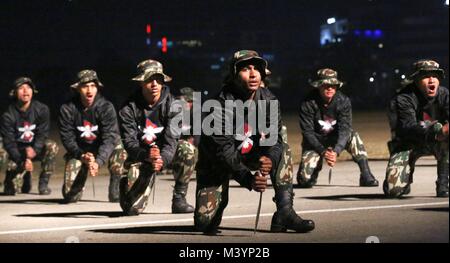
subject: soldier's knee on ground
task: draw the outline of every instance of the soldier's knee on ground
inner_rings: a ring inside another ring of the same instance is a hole
[[[218,227],[221,221],[223,211],[228,203],[228,197],[222,195],[222,187],[212,187],[210,188],[203,188],[197,189],[196,204],[194,215],[194,222],[196,229],[203,232],[207,232],[214,229]]]

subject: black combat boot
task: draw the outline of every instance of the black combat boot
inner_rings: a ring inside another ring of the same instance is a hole
[[[436,196],[439,197],[449,197],[449,169],[448,164],[443,163],[445,162],[440,161],[438,164],[438,177],[436,183]]]
[[[51,174],[52,173],[42,172],[39,177],[39,179],[38,190],[40,195],[49,195],[51,194],[51,190],[48,186],[49,181]]]
[[[109,193],[108,195],[109,201],[115,203],[119,202],[119,187],[121,176],[112,174],[110,177],[109,189]]]
[[[188,188],[188,184],[182,184],[178,182],[176,182],[174,189],[172,201],[172,213],[176,214],[181,213],[192,213],[194,212],[194,208],[192,205],[188,204],[186,200],[186,196]]]
[[[296,213],[293,208],[293,199],[294,195],[293,191],[292,186],[287,189],[280,190],[276,191],[274,199],[273,199],[277,206],[277,210],[274,214],[272,218],[271,227],[271,232],[285,232],[288,230],[293,230],[300,233],[305,233],[311,231],[315,228],[315,223],[311,220],[305,220],[300,217]]]
[[[357,163],[360,169],[361,174],[360,175],[360,186],[365,187],[377,187],[379,184],[378,179],[377,181],[371,172],[368,164],[368,160],[365,158],[363,159],[358,161]]]
[[[23,183],[21,188],[21,192],[24,193],[29,193],[31,191],[32,185],[32,179],[31,172],[26,172],[23,177]]]
[[[16,175],[15,172],[11,171],[6,171],[6,176],[4,182],[4,194],[7,195],[14,195],[16,194],[16,190],[14,185],[13,180]]]

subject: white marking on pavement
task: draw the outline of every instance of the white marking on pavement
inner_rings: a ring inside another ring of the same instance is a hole
[[[115,227],[135,226],[144,225],[169,224],[172,223],[184,223],[191,222],[194,220],[191,218],[184,219],[164,220],[153,221],[133,222],[116,223],[104,224],[84,225],[74,226],[60,227],[48,228],[28,229],[22,230],[0,231],[0,235],[23,234],[27,233],[50,232],[71,230],[92,229]],[[297,211],[297,213],[302,214],[327,213],[336,212],[361,211],[362,210],[374,210],[396,208],[418,207],[429,206],[445,205],[449,205],[449,201],[445,202],[419,203],[412,204],[390,205],[379,206],[357,207],[346,208],[328,209],[313,210]],[[252,218],[256,217],[256,214],[250,214],[248,215],[224,216],[223,219],[233,219]],[[274,213],[265,213],[260,215],[260,217],[265,217],[272,216]]]

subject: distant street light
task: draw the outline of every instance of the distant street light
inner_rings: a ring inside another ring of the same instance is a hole
[[[374,82],[375,78],[374,80],[374,77],[370,77],[369,80],[370,82]]]
[[[337,20],[333,17],[327,19],[327,24],[334,24],[336,21]]]

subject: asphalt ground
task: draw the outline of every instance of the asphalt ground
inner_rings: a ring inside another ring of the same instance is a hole
[[[295,189],[294,209],[303,217],[314,220],[317,228],[308,234],[288,233],[269,233],[270,223],[276,205],[272,202],[273,188],[268,189],[263,195],[261,214],[258,230],[254,235],[255,219],[259,194],[245,189],[231,181],[230,200],[221,225],[221,233],[215,236],[204,235],[193,228],[193,214],[171,214],[171,200],[173,181],[172,174],[158,175],[154,202],[152,197],[145,212],[138,216],[127,217],[122,215],[119,203],[108,203],[107,194],[109,179],[105,168],[95,180],[95,198],[93,194],[92,178],[88,179],[82,201],[75,204],[61,204],[62,197],[61,193],[62,179],[59,175],[51,180],[52,195],[42,196],[37,194],[37,177],[34,178],[32,192],[28,194],[19,194],[15,196],[0,196],[0,243],[13,242],[52,243],[75,242],[87,243],[92,242],[175,243],[249,243],[260,242],[265,243],[292,242],[349,242],[353,243],[376,242],[386,243],[397,242],[449,242],[449,199],[435,197],[436,161],[430,158],[423,158],[418,161],[411,194],[401,199],[387,199],[383,196],[381,187],[369,188],[358,187],[359,173],[357,165],[350,161],[340,161],[333,170],[332,182],[328,185],[328,167],[325,166],[319,177],[318,184],[312,189]],[[387,161],[370,161],[371,169],[381,184],[384,178]],[[187,198],[191,204],[195,204],[195,178],[191,183]]]

